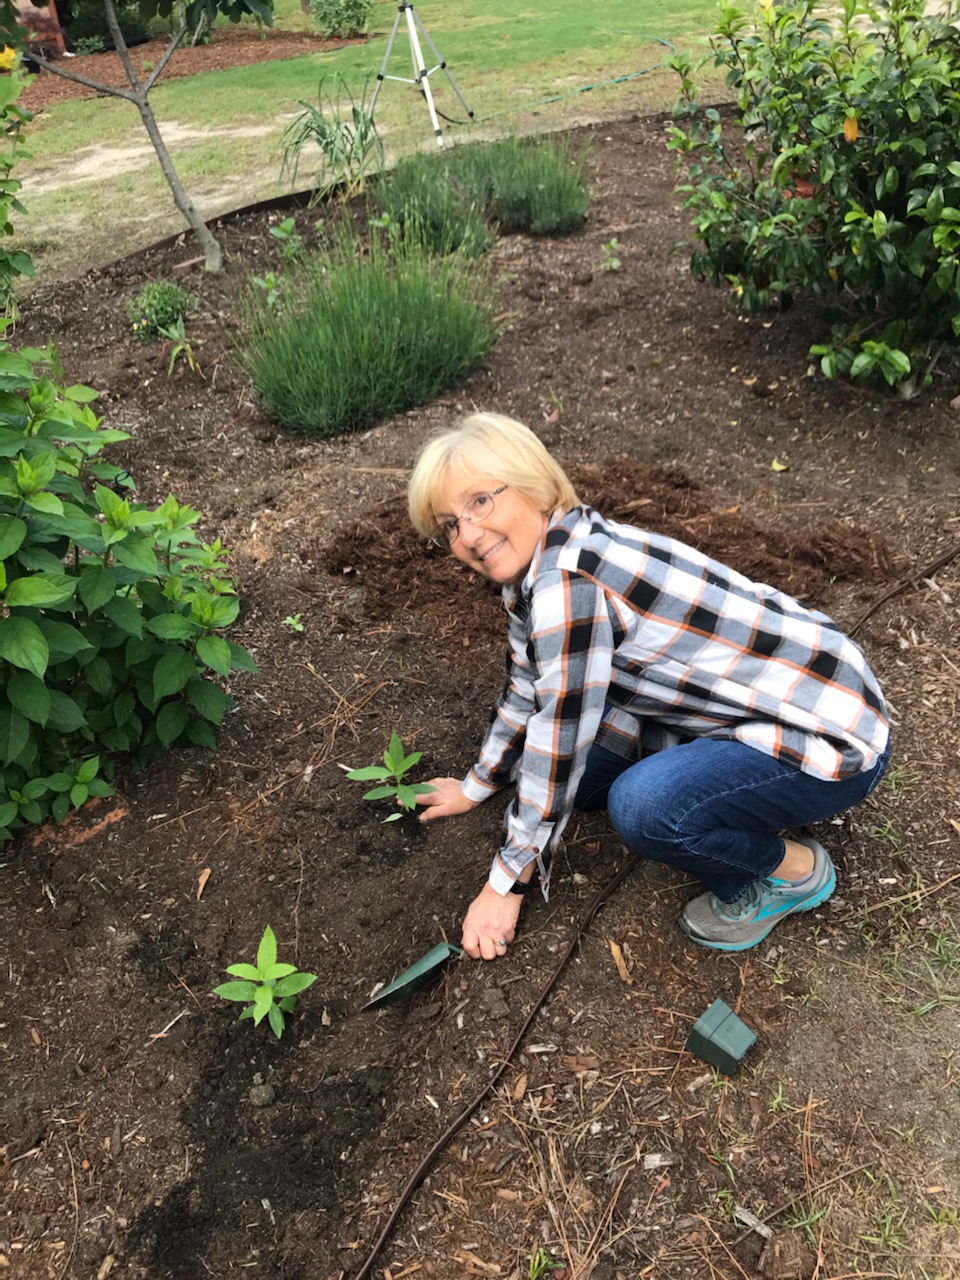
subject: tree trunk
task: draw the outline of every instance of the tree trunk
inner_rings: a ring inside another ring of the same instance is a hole
[[[195,234],[205,257],[205,269],[215,274],[222,270],[223,258],[221,246],[199,214],[181,182],[159,130],[149,99],[149,93],[157,78],[179,44],[186,30],[183,26],[175,36],[146,83],[141,82],[132,63],[127,46],[118,23],[113,0],[102,0],[108,28],[132,89],[126,90],[104,84],[72,72],[43,58],[36,59],[45,69],[63,77],[84,84],[108,95],[121,97],[136,104],[178,209]]]

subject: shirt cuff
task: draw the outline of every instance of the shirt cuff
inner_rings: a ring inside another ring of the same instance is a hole
[[[482,803],[496,793],[500,788],[481,781],[473,769],[461,781],[461,789],[467,799],[476,804]]]

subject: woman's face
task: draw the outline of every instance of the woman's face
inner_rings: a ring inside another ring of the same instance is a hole
[[[451,547],[454,556],[476,572],[501,585],[519,583],[525,574],[546,528],[547,520],[537,503],[508,486],[493,498],[491,513],[477,523],[470,523],[460,517],[467,504],[479,494],[493,494],[503,483],[495,477],[467,478],[452,471],[447,477],[434,513],[438,524],[451,519],[459,519],[459,532]]]

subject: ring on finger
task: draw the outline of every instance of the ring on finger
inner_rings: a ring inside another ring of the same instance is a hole
[[[495,948],[506,948],[508,944],[506,940],[499,940],[495,942]]]

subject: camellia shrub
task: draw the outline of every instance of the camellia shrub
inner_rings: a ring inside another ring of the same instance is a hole
[[[954,350],[960,331],[960,94],[960,40],[950,21],[954,6],[927,7],[922,0],[845,0],[829,13],[808,0],[785,4],[764,4],[753,14],[723,3],[718,31],[712,38],[714,64],[726,69],[728,86],[735,92],[737,140],[729,145],[719,112],[698,102],[693,66],[685,54],[671,62],[682,83],[668,140],[686,180],[677,188],[693,221],[692,271],[718,284],[728,282],[739,305],[754,313],[793,294],[821,297],[829,335],[810,349],[826,375],[885,382],[909,397],[930,383],[937,360]]]
[[[311,9],[315,26],[320,34],[325,36],[347,38],[366,34],[369,28],[373,9],[373,0],[311,0]]]
[[[83,386],[65,386],[54,352],[14,351],[0,342],[0,840],[27,823],[39,823],[51,813],[58,821],[90,795],[106,795],[118,755],[140,768],[176,745],[216,746],[214,730],[233,703],[220,684],[234,669],[256,670],[248,652],[219,634],[236,620],[239,605],[220,544],[203,545],[193,530],[200,513],[170,497],[154,509],[134,501],[129,473],[101,458],[104,446],[130,437],[104,427],[90,406],[97,393]]]

